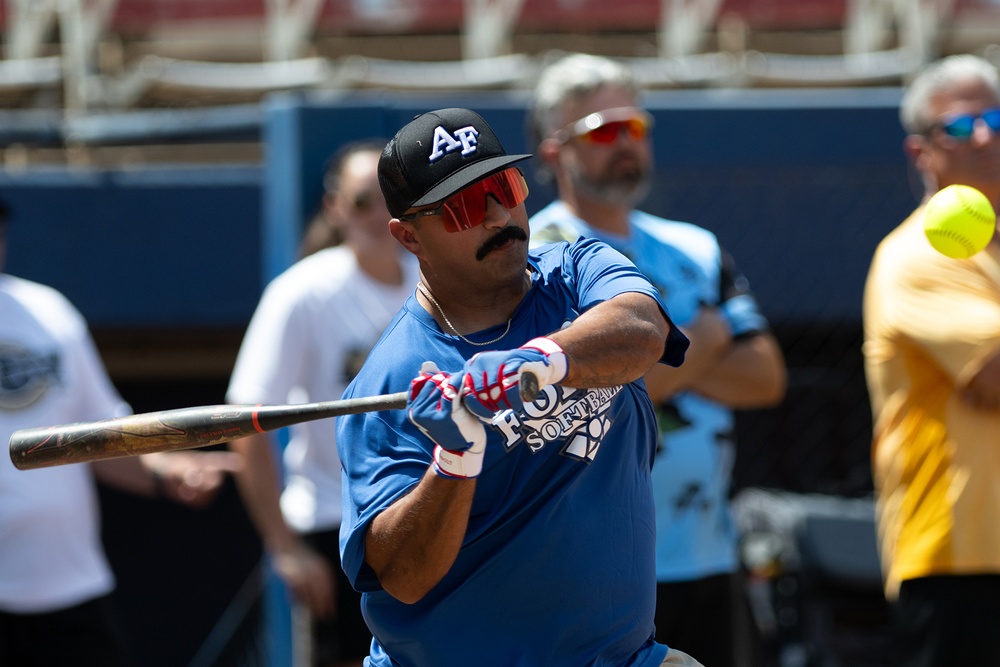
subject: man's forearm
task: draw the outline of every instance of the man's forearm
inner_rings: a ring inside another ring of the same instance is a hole
[[[548,336],[561,346],[569,359],[568,374],[561,384],[571,387],[593,387],[612,386],[629,383],[643,376],[663,355],[669,325],[654,299],[639,293],[627,293],[620,295],[585,312],[567,328]]]
[[[456,558],[464,539],[476,485],[476,479],[447,479],[437,474],[431,467],[414,489],[376,517],[368,528],[365,544],[365,560],[375,573],[386,592],[405,603],[413,603],[419,600],[446,575]]]
[[[692,383],[691,390],[734,409],[752,409],[774,407],[784,398],[787,384],[787,373],[782,352],[771,334],[761,334],[751,338],[740,340],[706,372]]]
[[[655,404],[669,401],[676,393],[689,389],[694,383],[708,374],[721,357],[730,350],[732,343],[732,336],[729,325],[721,316],[717,308],[711,307],[702,307],[696,318],[682,329],[691,342],[685,356],[684,363],[679,367],[673,367],[662,364],[655,364],[645,376],[645,380],[648,392]]]

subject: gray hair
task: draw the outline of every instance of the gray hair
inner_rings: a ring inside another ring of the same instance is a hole
[[[971,79],[978,79],[991,89],[1000,100],[1000,73],[995,66],[985,59],[974,55],[961,54],[949,56],[928,65],[912,80],[903,96],[900,107],[900,119],[903,127],[908,134],[920,134],[927,131],[932,121],[928,116],[928,106],[932,97],[950,88],[959,82]]]
[[[529,132],[532,143],[536,147],[562,125],[560,113],[565,102],[584,98],[605,85],[612,85],[627,89],[637,98],[641,91],[639,83],[633,72],[626,65],[606,57],[578,53],[563,56],[543,69],[534,90],[533,102],[529,117]]]

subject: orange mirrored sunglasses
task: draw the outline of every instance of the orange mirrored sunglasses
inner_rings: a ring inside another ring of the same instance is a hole
[[[445,231],[454,233],[480,225],[484,221],[487,209],[486,197],[492,194],[505,209],[510,210],[524,202],[528,194],[528,187],[521,171],[515,167],[510,167],[472,184],[453,195],[436,207],[398,216],[400,220],[414,222],[417,218],[441,215]]]
[[[653,117],[646,112],[635,108],[627,107],[593,113],[556,132],[554,136],[560,143],[565,143],[572,139],[577,139],[586,143],[599,144],[612,144],[624,133],[634,140],[640,140],[646,137],[653,124]]]

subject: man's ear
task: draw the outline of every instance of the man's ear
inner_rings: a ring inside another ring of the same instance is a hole
[[[906,137],[903,144],[904,152],[908,158],[912,171],[920,181],[919,185],[923,190],[925,197],[937,191],[938,187],[937,179],[932,170],[931,157],[928,147],[929,139],[924,135],[911,134]]]
[[[918,134],[909,134],[904,139],[903,146],[904,152],[909,159],[918,170],[922,171],[923,163],[926,162],[926,154],[924,148],[927,138]]]
[[[559,157],[560,143],[552,137],[542,140],[538,147],[537,154],[539,158],[543,163],[553,167],[559,163]]]
[[[418,257],[421,246],[414,233],[412,223],[405,222],[401,221],[397,218],[392,218],[388,224],[390,233],[406,250]]]

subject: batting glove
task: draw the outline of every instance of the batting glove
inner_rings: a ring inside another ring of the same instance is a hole
[[[519,412],[524,408],[519,389],[522,374],[531,373],[537,378],[539,390],[563,380],[568,374],[568,357],[556,342],[546,337],[538,337],[513,350],[478,353],[466,362],[463,380],[463,393],[467,394],[465,401],[467,407],[472,413],[490,420],[496,413],[509,409]]]
[[[486,445],[486,433],[482,422],[468,411],[461,400],[459,385],[462,375],[454,376],[440,371],[432,361],[422,364],[420,375],[411,382],[410,394],[408,404],[408,418],[422,433],[436,444],[433,455],[435,470],[439,475],[450,478],[474,478],[481,473]]]

